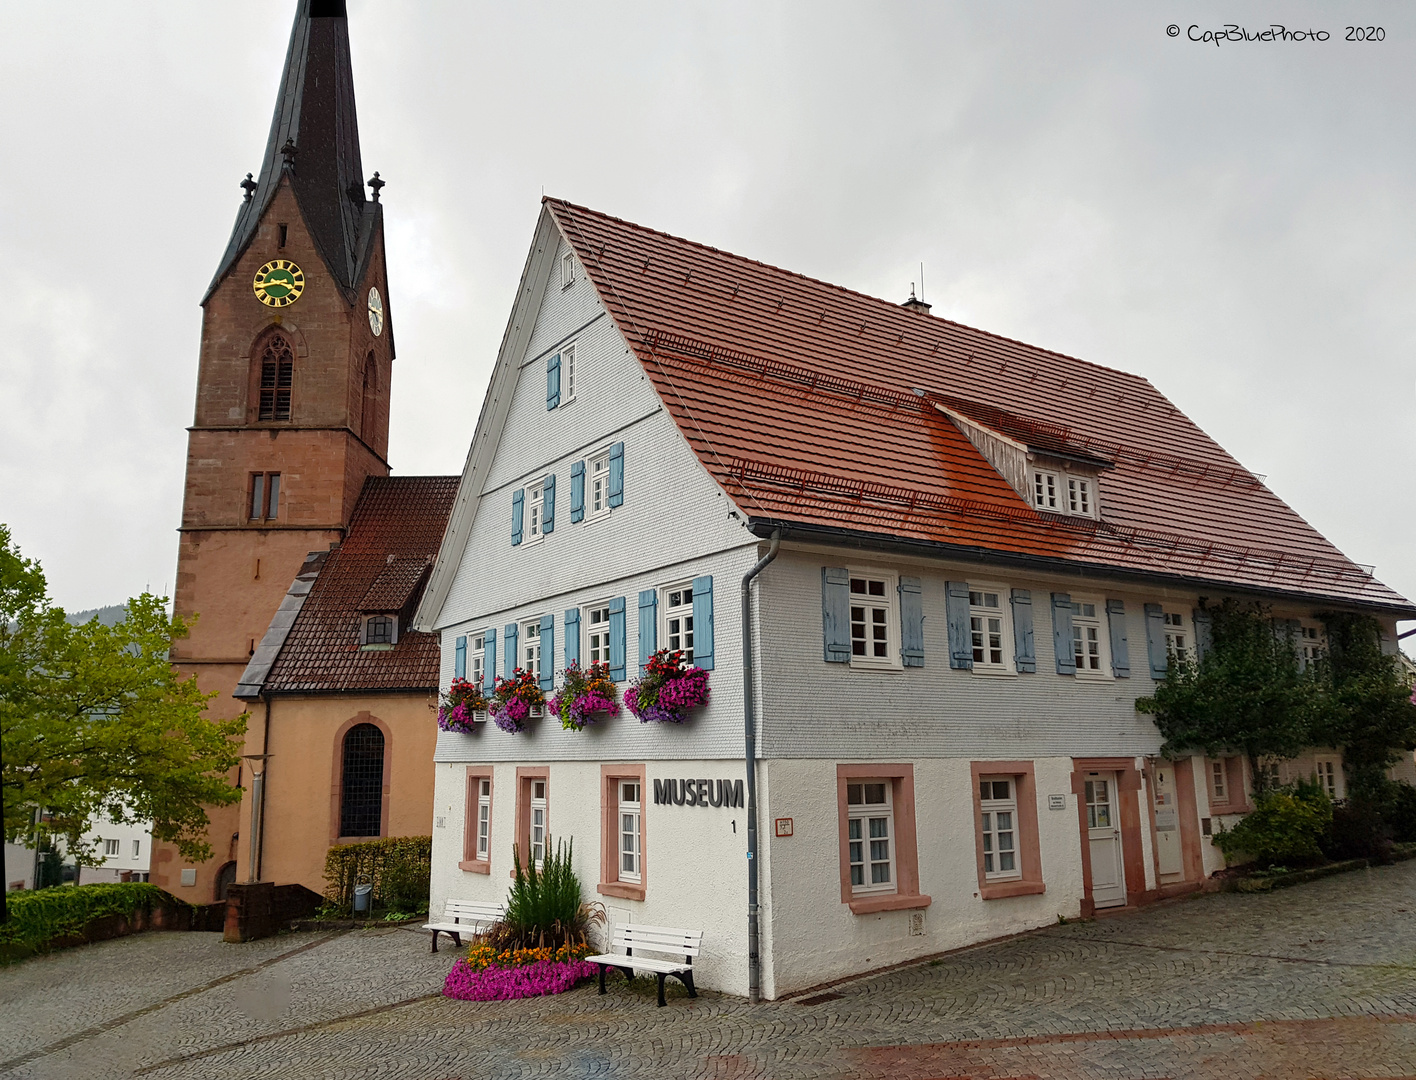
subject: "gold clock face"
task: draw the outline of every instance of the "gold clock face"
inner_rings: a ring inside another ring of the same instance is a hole
[[[368,294],[367,305],[369,324],[374,337],[380,336],[384,325],[384,308],[380,293],[376,287],[371,287]]]
[[[255,274],[253,289],[258,300],[267,306],[281,308],[291,305],[300,297],[305,286],[304,272],[293,261],[278,259],[264,264]]]

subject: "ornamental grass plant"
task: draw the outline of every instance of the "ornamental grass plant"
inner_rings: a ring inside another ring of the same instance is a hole
[[[498,950],[521,948],[555,948],[588,942],[590,927],[605,920],[603,906],[583,902],[581,883],[573,869],[573,843],[557,842],[553,853],[547,836],[547,854],[540,871],[531,861],[523,868],[517,846],[513,846],[514,878],[507,900],[503,920],[488,933],[487,941]]]

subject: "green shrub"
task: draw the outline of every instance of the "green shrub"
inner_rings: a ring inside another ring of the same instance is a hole
[[[1396,842],[1406,843],[1416,841],[1416,787],[1404,782],[1394,782],[1386,816]]]
[[[354,886],[361,883],[372,884],[371,906],[414,913],[427,910],[431,859],[431,836],[389,838],[332,847],[328,851],[325,868],[326,898],[337,911],[347,912],[352,909]]]
[[[0,926],[0,947],[21,952],[44,951],[57,939],[81,933],[94,920],[111,915],[133,916],[140,911],[150,911],[155,906],[184,904],[156,886],[148,883],[99,883],[79,886],[60,886],[31,891],[18,891],[7,894],[8,921]]]
[[[523,869],[517,847],[513,846],[514,880],[507,899],[504,920],[488,937],[497,948],[519,948],[559,947],[567,943],[582,943],[586,941],[590,923],[603,920],[603,910],[598,904],[588,905],[583,902],[581,884],[572,867],[573,840],[568,844],[557,843],[554,854],[548,853],[539,872],[533,862]]]
[[[1254,810],[1232,829],[1220,831],[1213,839],[1230,863],[1252,861],[1262,866],[1284,863],[1318,862],[1324,857],[1323,844],[1329,833],[1333,818],[1333,807],[1327,795],[1314,784],[1301,783],[1295,786],[1275,788],[1256,796]]]

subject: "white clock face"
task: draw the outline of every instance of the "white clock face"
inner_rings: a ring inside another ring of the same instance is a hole
[[[384,324],[384,311],[383,302],[379,292],[376,287],[371,287],[368,294],[367,304],[369,324],[372,331],[375,336],[381,335]]]

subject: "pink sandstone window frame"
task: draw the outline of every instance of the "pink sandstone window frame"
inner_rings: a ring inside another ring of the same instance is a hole
[[[601,842],[600,879],[596,886],[598,894],[619,898],[643,901],[647,893],[647,845],[648,801],[645,794],[646,780],[646,765],[641,764],[602,764],[601,769],[600,794],[601,808]],[[618,819],[619,797],[618,785],[621,780],[637,781],[640,786],[640,879],[637,884],[618,880],[619,854],[619,824]]]
[[[932,897],[919,892],[919,877],[913,765],[908,763],[882,764],[837,764],[838,829],[841,899],[856,916],[884,911],[926,908],[932,903]],[[896,891],[892,893],[854,894],[851,882],[850,869],[847,782],[861,779],[882,779],[890,781],[894,823]]]
[[[973,816],[979,897],[986,901],[1025,895],[1036,895],[1045,893],[1038,828],[1038,813],[1034,763],[1030,761],[975,761],[970,764]],[[1020,878],[1013,880],[988,880],[985,871],[981,815],[983,810],[979,783],[984,776],[1013,778],[1016,807],[1016,848],[1021,871]]]
[[[463,858],[459,862],[459,870],[490,875],[491,833],[495,810],[495,790],[492,766],[468,766],[466,770],[466,802],[464,816]],[[489,787],[489,812],[488,819],[489,839],[487,857],[483,859],[477,856],[478,816],[480,797],[480,782],[486,780]]]

